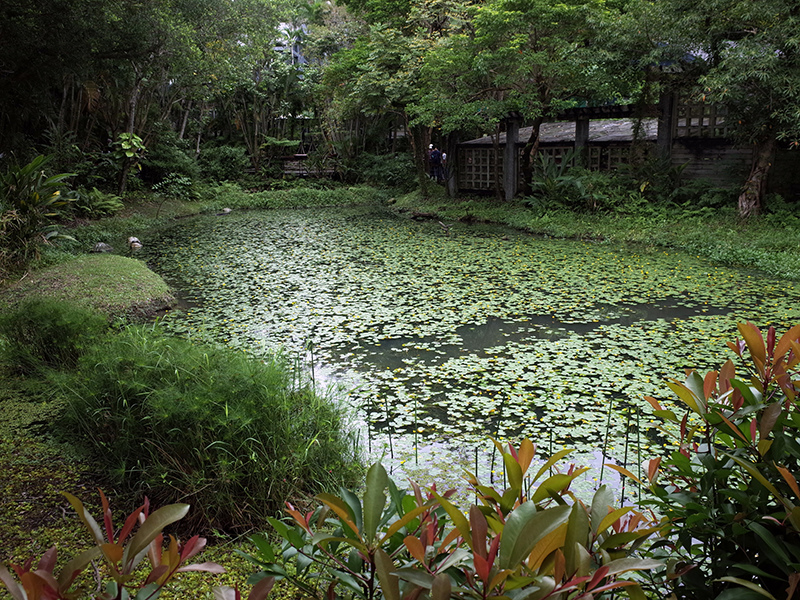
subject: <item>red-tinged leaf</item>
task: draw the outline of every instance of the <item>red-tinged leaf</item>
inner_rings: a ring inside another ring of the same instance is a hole
[[[489,550],[488,557],[489,564],[492,566],[497,555],[501,539],[501,535],[496,535],[492,540]]]
[[[784,467],[778,466],[776,465],[779,471],[784,479],[790,487],[795,494],[798,499],[800,499],[800,488],[797,483],[796,479],[790,471]]]
[[[624,580],[616,581],[599,587],[592,590],[593,594],[598,594],[611,589],[620,588],[628,586],[636,585],[636,583],[632,581]]]
[[[776,336],[776,332],[774,327],[770,326],[768,330],[767,339],[767,355],[771,357],[774,355]]]
[[[685,440],[686,436],[687,430],[688,412],[687,414],[684,414],[684,416],[681,421],[680,425],[680,429],[681,441]]]
[[[800,361],[800,343],[792,340],[791,345],[792,350],[790,358],[787,360],[787,364],[788,368],[794,368]]]
[[[745,436],[737,426],[735,425],[720,412],[718,414],[728,426],[732,431],[734,433],[738,435],[745,443],[749,443],[748,439]]]
[[[744,402],[744,397],[739,389],[734,389],[732,393],[732,406],[735,412],[739,410],[743,406]]]
[[[57,551],[56,546],[52,546],[43,554],[38,564],[37,570],[44,571],[52,573],[57,561]]]
[[[518,453],[519,464],[524,475],[529,468],[536,451],[536,447],[531,440],[526,438],[521,442]]]
[[[430,509],[430,503],[416,507],[391,524],[391,525],[386,531],[379,543],[382,544],[400,530],[420,515]]]
[[[654,410],[659,411],[663,410],[663,409],[659,402],[654,398],[649,396],[645,396],[644,399],[652,406]]]
[[[445,537],[442,542],[440,549],[445,549],[456,540],[461,539],[459,533],[460,533],[457,528],[453,528]]]
[[[752,358],[758,370],[759,374],[763,375],[765,369],[766,357],[766,352],[764,340],[760,330],[750,321],[745,324],[738,323],[737,327],[745,342]]]
[[[337,514],[341,522],[349,528],[354,536],[360,541],[363,541],[360,532],[357,527],[350,518],[350,513],[349,509],[341,499],[329,494],[324,493],[318,495],[317,499],[326,505]]]
[[[510,454],[514,459],[516,461],[518,460],[518,456],[516,451],[512,444],[510,442],[508,445]]]
[[[197,563],[183,566],[177,569],[176,572],[205,572],[213,574],[224,574],[227,570],[222,566],[213,562],[205,562],[203,563]]]
[[[762,439],[768,437],[780,416],[782,411],[782,406],[780,402],[775,402],[767,407],[762,414],[759,427],[759,432]]]
[[[731,388],[730,380],[735,377],[735,367],[732,361],[728,360],[721,368],[719,374],[719,392],[723,394],[729,391]]]
[[[248,600],[265,600],[268,596],[275,583],[275,577],[265,577],[255,584],[248,595]]]
[[[800,582],[800,573],[793,573],[789,575],[789,587],[786,592],[787,594],[787,599],[791,599],[796,591],[797,587]]]
[[[559,582],[563,580],[566,573],[566,562],[565,557],[561,549],[557,549],[554,556],[553,575],[556,582]]]
[[[751,440],[754,444],[755,443],[757,435],[758,423],[756,417],[753,417],[750,423],[750,434]]]
[[[161,577],[165,575],[169,572],[170,568],[167,564],[163,564],[154,568],[148,576],[145,581],[145,585],[158,581]]]
[[[735,342],[727,342],[727,345],[735,354],[736,352],[737,356],[741,357],[742,349],[742,348],[737,338]]]
[[[601,566],[592,576],[586,587],[587,591],[591,590],[601,582],[606,576],[609,570],[607,566]]]
[[[105,543],[100,546],[103,553],[106,557],[112,564],[116,564],[122,559],[124,548],[122,545],[113,543]]]
[[[312,533],[308,524],[303,514],[296,510],[292,508],[287,508],[286,511],[293,519],[297,525],[298,525],[308,533]]]
[[[181,562],[185,562],[198,554],[204,550],[207,541],[206,538],[202,538],[197,535],[195,535],[181,547],[180,556]]]
[[[114,539],[113,526],[109,503],[105,495],[101,489],[98,489],[101,499],[103,516],[106,533],[106,538],[108,542],[112,543],[116,540]]]
[[[490,567],[488,561],[484,558],[477,554],[473,553],[473,563],[475,572],[479,579],[486,585],[488,584],[488,580],[490,572]]]
[[[510,570],[499,570],[492,579],[488,586],[488,590],[491,591],[495,589],[507,579],[513,572]]]
[[[715,391],[717,386],[717,382],[718,372],[714,371],[711,371],[706,374],[704,378],[703,385],[704,395],[706,400],[710,399]]]
[[[658,472],[659,467],[662,459],[661,457],[657,457],[657,458],[649,460],[647,469],[648,477],[649,482],[653,482]]]
[[[431,600],[447,600],[450,598],[452,591],[452,586],[450,578],[446,573],[440,573],[435,576],[432,584],[430,596]]]
[[[775,349],[774,356],[776,360],[784,356],[792,347],[792,342],[797,342],[800,338],[800,324],[794,326],[786,332],[781,337]]]
[[[130,514],[126,519],[125,523],[122,529],[119,534],[117,542],[124,543],[127,539],[133,528],[138,521],[139,517],[144,507],[145,506],[141,506]]]
[[[644,484],[639,478],[628,470],[624,468],[614,464],[610,463],[605,463],[605,466],[620,473],[641,484]]]
[[[469,516],[469,520],[472,531],[472,543],[473,551],[484,559],[487,557],[486,542],[488,530],[488,525],[485,517],[478,507],[479,506],[473,504],[470,508]],[[484,584],[487,578],[483,578]]]
[[[418,505],[425,504],[422,496],[421,490],[419,486],[416,482],[409,480],[410,485],[411,485]]]
[[[412,557],[423,565],[427,564],[425,558],[425,547],[419,539],[413,536],[407,536],[404,540],[404,544]]]

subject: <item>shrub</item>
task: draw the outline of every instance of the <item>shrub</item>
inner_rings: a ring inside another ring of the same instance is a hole
[[[438,493],[435,486],[426,494],[416,485],[412,496],[399,489],[378,462],[369,469],[362,499],[344,489],[339,497],[327,493],[317,497],[321,505],[315,512],[301,513],[287,502],[290,523],[269,519],[282,543],[274,548],[265,536],[253,536],[258,552],[250,559],[263,570],[251,578],[251,583],[288,578],[306,597],[319,599],[351,597],[368,600],[428,597],[432,600],[506,598],[537,600],[548,598],[591,598],[613,589],[626,589],[631,598],[644,598],[643,591],[634,580],[626,580],[620,575],[662,567],[662,562],[630,556],[656,530],[644,515],[629,507],[613,508],[613,494],[602,485],[588,505],[575,499],[569,490],[572,481],[586,470],[573,467],[560,473],[555,465],[568,451],[558,453],[528,479],[535,446],[527,439],[518,448],[498,446],[510,481],[505,491],[481,484],[473,477],[471,481],[482,505],[471,505],[466,515],[448,500],[449,492]],[[543,478],[552,467],[557,473]]]
[[[250,166],[250,162],[246,152],[245,148],[232,146],[219,146],[217,147],[204,147],[200,155],[199,162],[203,176],[208,179],[219,182],[228,181],[234,181],[240,178]]]
[[[73,174],[67,173],[47,177],[45,170],[51,158],[40,155],[24,166],[12,166],[0,178],[0,237],[0,245],[11,259],[24,263],[37,254],[39,243],[50,239],[59,234],[49,224],[49,218],[56,215],[55,210],[68,204],[70,199],[62,192],[64,181]]]
[[[680,447],[662,462],[659,458],[652,460],[648,472],[654,497],[650,502],[663,514],[669,527],[664,544],[675,554],[668,572],[674,598],[790,598],[800,582],[796,567],[800,553],[800,433],[800,415],[796,402],[800,383],[796,378],[800,361],[800,326],[795,326],[779,339],[772,327],[764,338],[761,331],[750,323],[738,325],[742,339],[728,344],[741,364],[737,367],[730,359],[718,370],[702,375],[691,371],[684,381],[673,380],[669,385],[679,399],[683,415],[650,398],[656,416],[671,424]]]
[[[359,157],[358,161],[361,166],[361,176],[368,185],[385,188],[395,188],[404,192],[410,191],[417,186],[417,181],[414,163],[410,153],[381,155],[364,154]]]
[[[121,198],[116,195],[102,192],[95,187],[90,190],[78,190],[74,192],[74,198],[73,207],[80,216],[91,218],[95,218],[112,215],[118,212],[124,208],[124,204]]]
[[[192,181],[189,177],[175,173],[170,173],[160,182],[153,186],[153,191],[167,197],[185,200],[189,200],[193,198]]]
[[[185,177],[192,181],[200,177],[200,168],[194,157],[194,152],[190,150],[186,140],[180,140],[174,132],[170,130],[159,132],[157,141],[148,148],[147,154],[142,161],[142,168],[141,175],[143,180],[151,185],[159,183],[169,176],[174,175]]]
[[[163,548],[164,542],[163,529],[184,517],[190,508],[185,504],[176,504],[162,507],[150,514],[148,499],[128,516],[119,532],[114,530],[111,510],[105,495],[100,492],[103,509],[102,528],[88,512],[80,500],[71,494],[64,494],[91,535],[95,545],[61,566],[60,572],[56,575],[58,554],[55,546],[48,549],[34,568],[32,558],[22,564],[11,565],[19,584],[4,565],[0,565],[0,581],[15,600],[68,600],[87,596],[87,590],[75,589],[78,577],[93,561],[103,558],[106,567],[101,573],[95,565],[99,595],[91,595],[102,600],[129,598],[135,600],[148,600],[157,598],[168,583],[180,572],[197,571],[224,573],[225,569],[215,563],[183,564],[202,551],[207,540],[195,535],[182,545],[171,535],[167,550]],[[151,568],[146,577],[142,578],[135,575],[146,555]],[[252,599],[265,597],[250,594]]]
[[[196,508],[192,520],[205,527],[241,531],[264,522],[284,497],[353,482],[360,472],[342,411],[307,388],[293,386],[292,370],[280,356],[262,363],[235,351],[194,344],[187,340],[162,336],[157,328],[129,327],[83,356],[78,372],[62,382],[70,407],[63,421],[65,433],[91,449],[96,460],[122,489],[134,492],[144,490],[159,502],[186,499]]]
[[[22,302],[0,318],[0,335],[5,341],[2,347],[5,362],[21,373],[30,374],[49,369],[70,369],[76,366],[79,358],[108,327],[107,319],[96,311],[68,302],[45,298],[34,298]]]

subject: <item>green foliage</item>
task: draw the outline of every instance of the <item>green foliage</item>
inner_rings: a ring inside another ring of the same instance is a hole
[[[13,309],[0,316],[0,336],[4,340],[1,345],[4,362],[21,373],[32,374],[48,369],[70,369],[75,367],[79,358],[108,326],[106,318],[94,310],[71,303],[53,299],[34,297],[22,302]]]
[[[144,490],[162,502],[189,498],[196,510],[190,520],[205,527],[241,531],[264,522],[284,497],[355,481],[359,471],[344,413],[329,400],[298,384],[296,375],[281,355],[261,363],[245,354],[192,343],[188,340],[166,337],[155,328],[129,327],[97,344],[82,358],[79,370],[60,380],[70,406],[62,423],[64,433],[91,450],[97,464],[123,488],[132,491]]]
[[[785,597],[791,597],[799,581],[796,566],[800,552],[800,487],[796,479],[800,476],[800,415],[796,402],[800,385],[796,378],[800,361],[800,326],[795,326],[778,339],[775,329],[770,327],[765,337],[752,323],[738,325],[741,338],[727,344],[738,358],[739,366],[729,359],[719,370],[702,375],[692,370],[684,381],[674,380],[668,384],[677,397],[679,410],[648,397],[658,417],[671,425],[680,445],[666,460],[650,460],[648,473],[654,498],[650,501],[665,517],[668,528],[665,545],[678,556],[670,561],[668,573],[674,595],[681,598]]]
[[[194,157],[194,152],[189,148],[186,140],[179,140],[174,132],[167,130],[159,133],[157,140],[148,150],[146,157],[142,161],[142,179],[148,183],[159,183],[171,174],[183,176],[193,180],[200,178],[200,168]]]
[[[24,166],[13,166],[0,176],[0,242],[0,250],[5,251],[10,259],[24,263],[37,254],[39,244],[58,235],[57,231],[49,225],[50,217],[56,216],[56,209],[66,206],[70,199],[62,194],[64,183],[72,174],[68,173],[47,176],[45,170],[51,158],[40,155]]]
[[[97,218],[112,215],[120,211],[124,208],[124,204],[121,198],[116,195],[103,192],[94,187],[90,190],[77,190],[73,192],[74,200],[72,205],[78,215],[90,218]]]
[[[112,155],[119,161],[126,159],[136,159],[140,158],[144,155],[146,148],[141,137],[132,133],[121,133],[113,143],[112,146],[113,150]]]
[[[213,146],[203,148],[199,158],[199,163],[204,177],[218,182],[239,180],[250,165],[246,149],[240,146]]]
[[[635,582],[621,579],[622,573],[659,568],[662,562],[628,557],[655,530],[643,515],[629,507],[614,509],[612,494],[602,485],[588,506],[573,496],[568,487],[586,469],[570,469],[543,477],[569,450],[561,451],[526,481],[536,447],[527,439],[518,448],[498,446],[509,477],[509,487],[504,490],[482,485],[473,475],[471,481],[482,505],[472,505],[466,515],[448,500],[451,492],[439,493],[434,485],[426,494],[413,483],[413,496],[398,488],[378,462],[369,469],[362,499],[344,488],[339,496],[324,494],[317,496],[320,507],[304,514],[287,502],[287,512],[293,523],[269,519],[282,542],[276,549],[264,535],[252,538],[259,551],[250,559],[263,570],[250,580],[288,579],[309,598],[349,598],[397,600],[427,595],[434,600],[461,598],[519,597],[533,600],[573,593],[592,595],[622,587],[633,597],[641,597],[642,591]]]
[[[207,540],[195,535],[184,544],[179,544],[175,537],[170,535],[168,547],[164,549],[163,529],[184,517],[190,508],[188,504],[175,504],[162,507],[151,514],[148,500],[127,516],[121,529],[115,532],[108,500],[100,491],[103,511],[102,527],[90,514],[79,499],[68,493],[64,494],[93,538],[94,546],[68,561],[57,574],[58,555],[55,545],[47,550],[34,569],[32,557],[23,564],[10,564],[17,581],[4,565],[0,565],[0,579],[14,600],[75,600],[87,591],[74,587],[78,577],[93,561],[102,559],[104,563],[103,575],[97,578],[103,590],[96,597],[101,600],[119,600],[123,598],[135,600],[148,600],[157,598],[166,585],[181,571],[203,571],[213,573],[224,573],[224,569],[215,563],[183,564],[204,549]],[[136,573],[146,555],[152,568],[145,574]]]
[[[358,159],[358,163],[361,167],[361,175],[367,184],[377,187],[387,187],[406,192],[412,190],[416,185],[414,165],[411,155],[407,153],[388,155],[375,155],[364,153]]]
[[[161,181],[153,186],[153,191],[157,193],[171,198],[175,198],[183,200],[189,200],[193,198],[192,181],[189,177],[175,173],[170,173]]]

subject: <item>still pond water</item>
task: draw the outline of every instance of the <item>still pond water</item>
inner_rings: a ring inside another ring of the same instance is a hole
[[[534,439],[543,454],[566,447],[577,448],[574,461],[595,465],[586,482],[592,486],[601,475],[603,456],[636,471],[638,463],[670,443],[657,430],[644,395],[669,398],[664,379],[683,376],[684,368],[713,369],[732,356],[724,344],[735,336],[737,322],[749,320],[762,327],[772,324],[781,330],[800,321],[800,290],[793,283],[764,278],[761,274],[716,266],[696,257],[660,248],[545,239],[497,227],[453,223],[448,234],[437,222],[415,222],[379,208],[356,208],[240,212],[182,220],[158,239],[148,241],[145,260],[178,289],[187,307],[168,314],[163,322],[173,332],[241,349],[258,356],[279,348],[311,365],[317,385],[339,382],[339,396],[353,409],[367,461],[382,457],[396,478],[443,479],[456,484],[464,469],[477,470],[482,479],[502,476],[502,466],[494,461],[488,435],[503,440]],[[607,468],[603,479],[618,485]]]

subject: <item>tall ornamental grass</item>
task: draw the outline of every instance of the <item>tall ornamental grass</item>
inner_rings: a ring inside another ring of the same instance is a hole
[[[361,472],[343,410],[309,389],[295,386],[291,366],[280,356],[262,362],[244,354],[166,336],[154,327],[131,326],[99,343],[81,358],[77,373],[65,375],[61,383],[69,404],[62,424],[65,435],[88,449],[96,465],[109,474],[118,490],[147,495],[158,505],[175,502],[191,503],[190,526],[240,533],[264,525],[287,498],[355,483]]]

